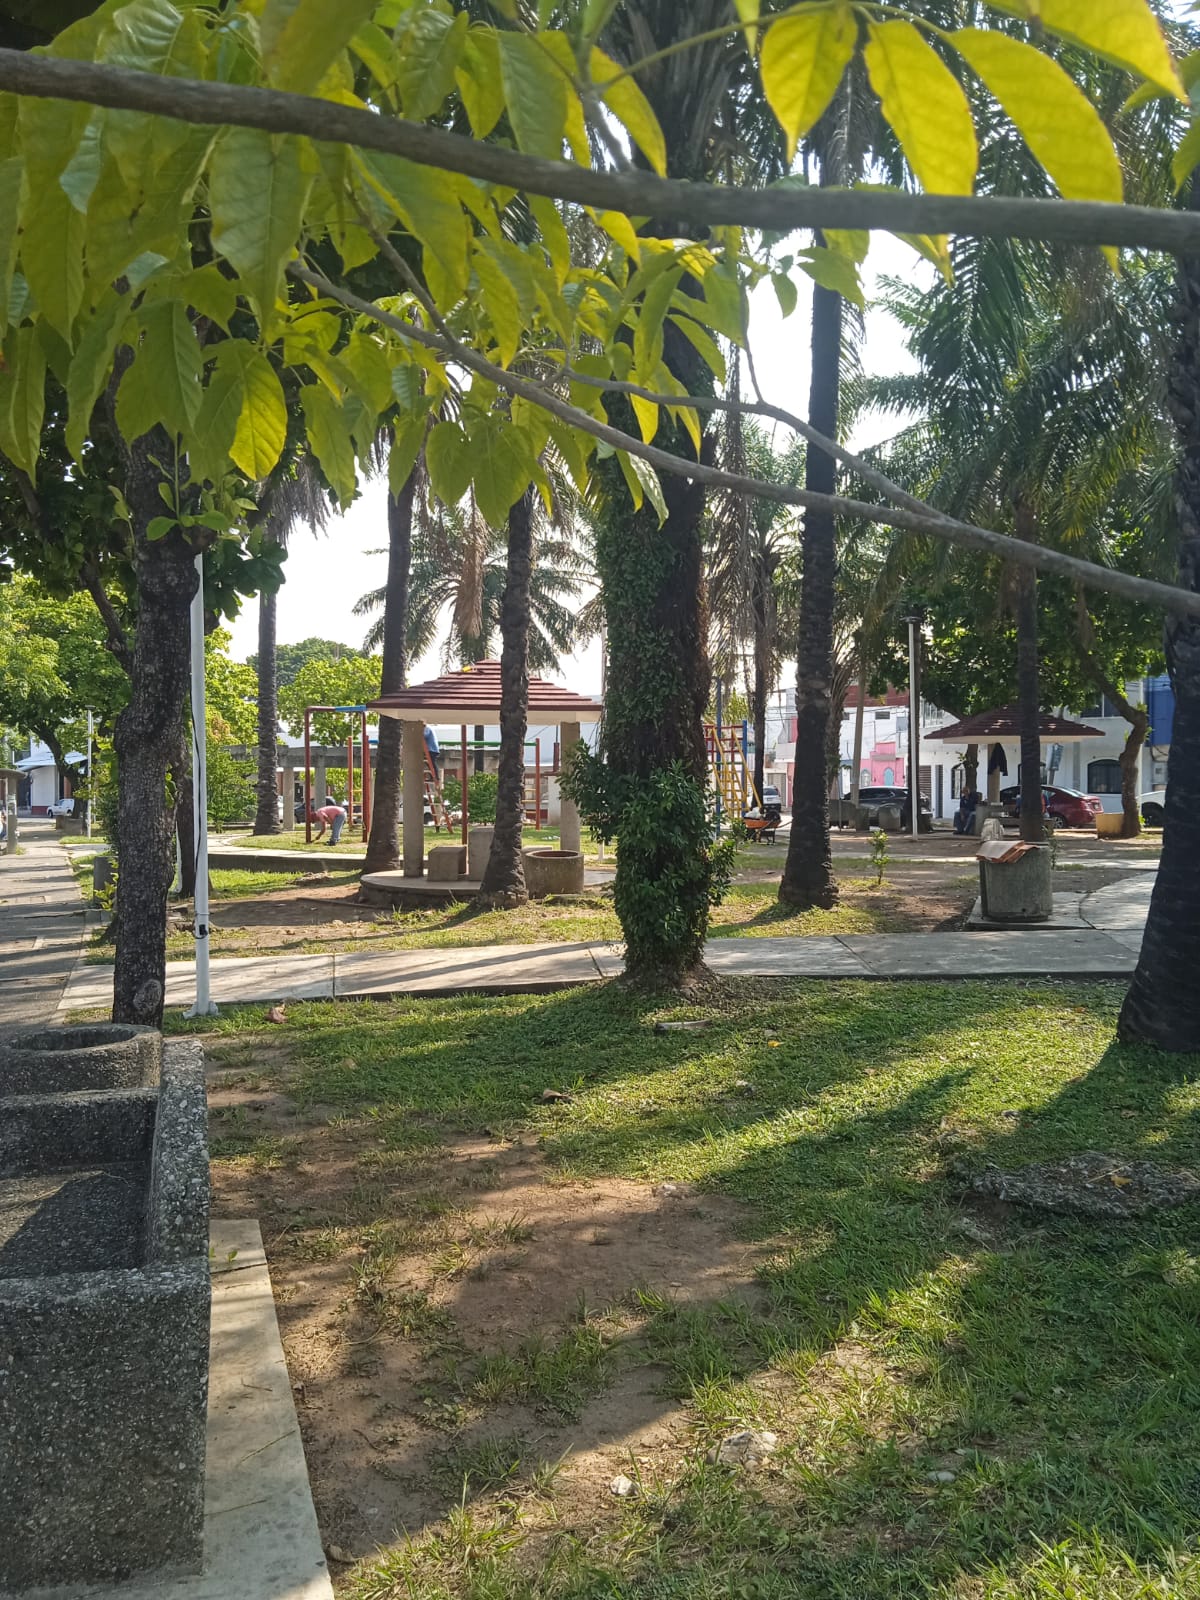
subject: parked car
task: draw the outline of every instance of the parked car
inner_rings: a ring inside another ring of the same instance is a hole
[[[47,809],[47,815],[54,817],[72,817],[75,813],[75,799],[71,797],[64,797],[52,803]]]
[[[877,827],[879,810],[882,806],[893,805],[907,808],[909,795],[907,788],[900,786],[862,786],[859,790],[859,805],[867,810],[867,827]],[[931,816],[930,799],[922,792],[919,797],[919,811],[922,816]]]
[[[1153,828],[1162,828],[1165,818],[1165,788],[1144,793],[1139,796],[1139,804],[1143,825]]]
[[[1095,815],[1104,809],[1100,797],[1087,795],[1077,790],[1056,786],[1044,786],[1051,825],[1057,828],[1093,828]],[[1011,817],[1018,816],[1019,784],[1001,789],[999,798]]]

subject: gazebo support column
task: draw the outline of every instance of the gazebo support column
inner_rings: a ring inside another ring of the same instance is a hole
[[[579,852],[581,848],[581,831],[579,813],[576,804],[562,795],[560,787],[560,848],[564,851]],[[563,758],[573,750],[581,738],[581,725],[577,722],[560,724],[560,744]]]
[[[285,832],[295,831],[295,803],[294,790],[296,769],[289,750],[285,752],[282,768],[282,794],[283,804],[282,827]]]
[[[405,877],[419,877],[423,875],[424,853],[424,766],[425,762],[424,725],[422,721],[402,721],[402,800],[403,822],[403,869]]]

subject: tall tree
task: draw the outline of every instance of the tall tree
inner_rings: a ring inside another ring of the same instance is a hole
[[[387,495],[388,555],[387,581],[382,595],[383,607],[381,636],[382,654],[379,691],[384,696],[407,686],[413,515],[419,472],[415,466],[397,492]],[[402,727],[397,717],[382,717],[378,728],[374,794],[364,872],[394,870],[400,863],[399,835],[402,791]]]

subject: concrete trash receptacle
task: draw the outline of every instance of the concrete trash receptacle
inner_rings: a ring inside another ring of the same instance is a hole
[[[1053,910],[1052,872],[1053,868],[1052,854],[1048,846],[998,840],[984,844],[979,853],[981,908],[984,917],[990,920],[1018,923],[1031,923],[1049,920]]]
[[[1120,837],[1124,823],[1124,815],[1122,810],[1118,812],[1098,812],[1094,818],[1097,837]]]
[[[468,833],[468,846],[467,875],[468,879],[476,882],[482,879],[490,857],[495,827],[491,825],[469,826]]]
[[[899,805],[889,804],[879,806],[877,814],[876,827],[885,832],[899,832],[901,828],[901,809]]]
[[[549,848],[524,850],[523,858],[526,887],[531,898],[541,898],[553,894],[582,894],[584,885],[584,859],[582,853]]]

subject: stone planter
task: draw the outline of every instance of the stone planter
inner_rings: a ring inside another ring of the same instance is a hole
[[[208,1190],[203,1054],[197,1042],[179,1040],[163,1048],[157,1082],[52,1094],[0,1094],[0,1528],[0,1590],[115,1581],[144,1572],[198,1570],[201,1564],[209,1323]],[[26,1036],[22,1063],[34,1078],[55,1068],[32,1049]],[[48,1052],[65,1058],[105,1046]],[[148,1048],[140,1043],[134,1058],[144,1071]]]
[[[9,1095],[41,1095],[105,1089],[158,1086],[162,1057],[162,1036],[154,1029],[124,1024],[100,1023],[88,1025],[44,1028],[17,1036],[0,1049],[0,1099]]]
[[[470,881],[477,882],[483,878],[490,857],[494,835],[494,826],[490,825],[468,826],[468,845],[467,876]]]
[[[555,894],[582,894],[584,886],[584,859],[582,853],[547,848],[543,849],[528,849],[523,852],[523,863],[527,890],[531,898],[541,898]]]
[[[1120,836],[1124,823],[1124,817],[1123,812],[1098,812],[1094,818],[1097,837],[1112,838]]]
[[[454,882],[464,876],[466,871],[467,849],[461,845],[439,845],[429,848],[426,859],[426,873],[430,881]]]

